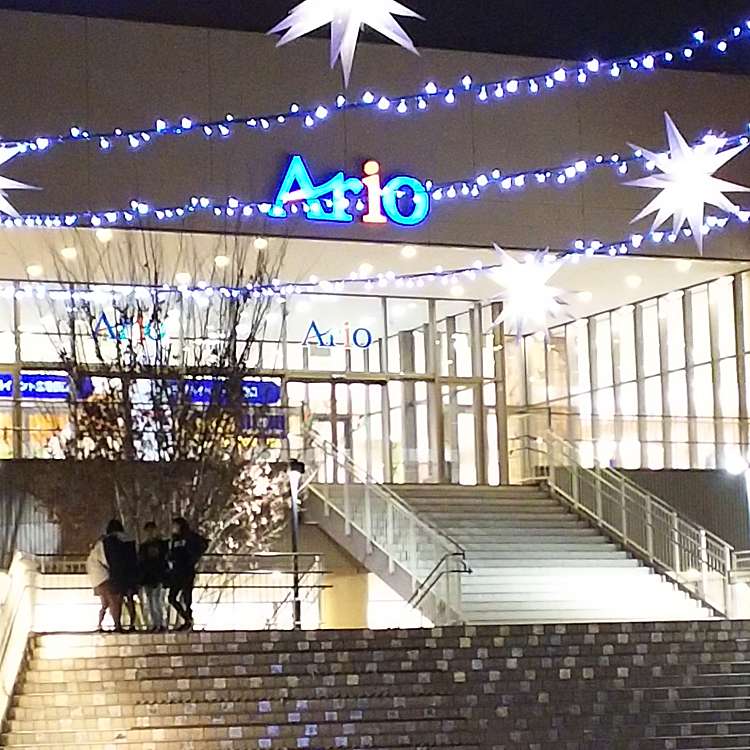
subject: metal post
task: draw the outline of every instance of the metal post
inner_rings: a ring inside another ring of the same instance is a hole
[[[734,557],[732,549],[728,545],[724,545],[724,576],[723,580],[724,586],[724,610],[727,617],[731,619],[734,615],[733,589],[732,586],[731,573],[734,567]]]
[[[302,630],[302,613],[300,593],[299,548],[299,484],[305,470],[304,464],[294,459],[289,465],[288,473],[291,495],[291,526],[293,565],[293,626],[295,630]]]
[[[672,525],[671,523],[672,539],[673,571],[677,574],[681,573],[681,560],[679,534],[679,516],[675,510],[672,514]]]
[[[700,557],[700,570],[701,574],[700,585],[700,596],[705,599],[706,597],[708,586],[708,562],[707,539],[705,529],[701,529],[699,533]]]
[[[650,496],[646,496],[646,548],[650,560],[653,561],[655,557],[654,550],[653,514],[653,504]]]
[[[620,493],[622,534],[623,542],[627,543],[628,539],[628,522],[627,511],[626,488],[625,477],[621,475],[620,482]]]

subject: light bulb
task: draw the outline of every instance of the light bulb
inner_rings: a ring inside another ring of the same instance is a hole
[[[418,253],[418,251],[416,247],[412,245],[407,245],[402,248],[401,253],[402,257],[407,259],[411,259],[415,258]]]
[[[97,240],[103,244],[108,244],[113,238],[113,231],[108,228],[101,228],[96,230],[95,235]]]
[[[32,264],[26,267],[26,271],[28,276],[32,278],[36,278],[40,277],[43,273],[43,266],[39,264]]]
[[[192,278],[190,273],[184,272],[179,272],[175,274],[175,283],[179,286],[186,286],[190,284]]]
[[[68,246],[70,247],[65,247],[60,250],[60,254],[63,259],[68,260],[75,260],[77,256],[77,249],[72,246]]]
[[[217,255],[214,260],[214,263],[217,268],[225,268],[229,266],[231,261],[229,257],[225,255]]]
[[[262,237],[257,237],[253,243],[254,248],[259,251],[264,251],[268,249],[269,243],[267,239]]]

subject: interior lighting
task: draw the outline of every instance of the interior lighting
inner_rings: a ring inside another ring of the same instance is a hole
[[[269,243],[267,239],[262,237],[257,237],[253,243],[254,248],[259,251],[264,251],[268,249]]]
[[[175,282],[178,286],[182,287],[190,285],[191,280],[191,274],[186,272],[179,272],[175,274]]]
[[[64,247],[60,250],[60,254],[63,259],[68,260],[75,260],[77,257],[77,249],[72,246],[67,246],[69,247]]]
[[[416,247],[412,245],[407,245],[402,248],[401,253],[402,257],[406,259],[412,259],[416,257],[418,253],[418,251]]]
[[[214,260],[214,263],[216,267],[221,269],[225,268],[229,266],[231,261],[229,257],[225,255],[217,255]]]
[[[640,288],[642,284],[643,280],[640,276],[636,275],[628,275],[625,279],[625,283],[627,287],[634,290]]]
[[[43,266],[39,264],[32,264],[26,267],[26,271],[28,276],[32,278],[39,278],[43,273]]]
[[[690,271],[693,266],[693,262],[688,259],[679,259],[676,263],[676,267],[678,271],[682,273],[686,273]]]
[[[95,235],[98,241],[104,244],[108,244],[113,238],[113,233],[112,229],[106,228],[101,228],[96,230]]]

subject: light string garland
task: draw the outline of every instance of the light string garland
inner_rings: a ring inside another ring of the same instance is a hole
[[[264,217],[274,221],[282,221],[307,212],[309,207],[306,202],[290,204],[287,219],[273,215],[274,202],[270,201],[243,201],[233,196],[224,199],[216,200],[205,195],[193,195],[184,204],[165,207],[155,207],[143,199],[132,199],[126,208],[114,208],[52,214],[36,214],[14,215],[0,220],[0,225],[7,227],[52,228],[82,226],[100,227],[115,226],[136,226],[141,220],[152,219],[159,223],[179,221],[198,213],[209,214],[221,219],[253,220]],[[507,173],[499,169],[486,170],[469,179],[436,183],[427,179],[425,186],[433,201],[480,198],[488,189],[495,188],[501,193],[516,193],[532,187],[547,185],[564,186],[581,179],[596,170],[607,169],[613,170],[619,175],[626,175],[634,165],[642,165],[647,172],[652,172],[658,164],[638,148],[630,158],[617,153],[603,154],[570,160],[561,165]],[[750,122],[743,133],[722,137],[721,142],[727,147],[747,146],[750,142]],[[367,209],[363,200],[345,201],[348,209],[351,205],[359,213]],[[702,144],[714,142],[718,137],[710,132],[697,142],[696,148]],[[333,207],[333,199],[327,199],[320,202],[328,208]]]
[[[108,151],[122,142],[134,151],[162,137],[201,133],[208,138],[227,138],[240,129],[265,132],[292,122],[299,122],[306,128],[312,128],[342,112],[353,110],[405,116],[426,111],[436,102],[450,106],[469,100],[485,103],[501,102],[521,96],[541,96],[568,84],[586,85],[596,78],[613,81],[636,72],[650,72],[659,67],[668,67],[676,61],[690,62],[700,50],[711,50],[720,55],[725,55],[733,44],[750,39],[750,19],[743,19],[722,36],[711,38],[702,31],[694,32],[689,42],[673,48],[602,60],[594,58],[572,66],[561,66],[533,75],[489,81],[477,82],[467,73],[455,87],[441,87],[431,80],[421,91],[386,96],[367,89],[359,98],[350,99],[340,93],[334,102],[305,107],[293,102],[282,112],[237,116],[228,112],[223,119],[197,120],[187,115],[172,123],[159,116],[153,124],[133,129],[118,127],[110,131],[94,131],[74,124],[64,133],[2,140],[2,145],[19,147],[22,151],[45,152],[57,145],[73,142],[89,142],[97,144],[102,151]]]
[[[88,289],[71,289],[66,282],[34,280],[23,281],[17,290],[11,280],[5,280],[5,286],[0,285],[0,296],[7,297],[67,298],[72,297],[83,300],[92,300],[113,295],[117,298],[135,294],[147,296],[177,294],[194,299],[200,304],[208,304],[214,295],[226,298],[253,297],[287,297],[301,294],[342,293],[354,287],[365,292],[377,292],[392,288],[402,291],[421,290],[430,284],[439,284],[447,288],[454,288],[460,284],[476,281],[488,274],[495,276],[504,263],[488,264],[476,259],[472,265],[453,269],[436,268],[432,270],[402,275],[392,271],[378,273],[354,271],[343,277],[322,280],[312,277],[306,281],[290,282],[278,279],[263,285],[236,286],[198,282],[198,283],[150,285],[146,284],[119,284],[92,282],[85,284]],[[691,229],[686,228],[677,234],[655,231],[645,234],[636,234],[617,242],[604,243],[597,240],[577,240],[569,250],[545,251],[549,262],[559,263],[564,260],[574,265],[596,256],[621,256],[649,245],[673,244],[683,238],[691,238]],[[750,212],[745,216],[718,217],[710,215],[701,229],[704,235],[721,232],[729,226],[750,223]],[[505,247],[510,251],[537,252],[531,248]]]

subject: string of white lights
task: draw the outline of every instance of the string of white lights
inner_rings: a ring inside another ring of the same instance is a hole
[[[149,219],[160,223],[180,221],[199,213],[210,215],[222,220],[233,219],[243,221],[268,218],[273,221],[284,221],[309,210],[309,204],[305,201],[290,204],[283,217],[275,210],[273,201],[245,201],[233,196],[222,199],[215,199],[205,195],[193,195],[181,205],[155,207],[143,199],[131,199],[126,208],[90,209],[62,214],[29,214],[5,217],[0,223],[7,228],[20,227],[42,227],[49,228],[87,226],[95,227],[136,226]],[[425,181],[425,189],[434,201],[478,198],[491,188],[495,188],[501,193],[517,193],[530,187],[547,185],[564,186],[581,179],[596,170],[609,169],[620,175],[628,174],[633,166],[641,165],[647,173],[653,171],[656,165],[637,149],[632,156],[623,156],[618,153],[604,154],[572,159],[562,164],[551,167],[538,167],[518,172],[505,172],[498,168],[481,172],[472,178],[435,183],[431,180]],[[744,132],[720,138],[725,148],[750,143],[750,122]],[[345,198],[347,208],[361,213],[367,210],[364,200],[349,201]],[[333,206],[333,199],[325,199],[320,202],[329,209]],[[698,143],[718,138],[709,132]]]
[[[301,294],[340,293],[349,290],[376,292],[391,288],[403,291],[421,290],[430,285],[439,284],[453,290],[464,283],[478,280],[502,267],[502,263],[486,264],[477,260],[469,266],[451,269],[437,267],[431,270],[405,274],[389,271],[375,273],[370,266],[353,271],[346,276],[323,280],[313,277],[304,281],[292,282],[276,279],[265,285],[232,286],[207,282],[153,285],[139,284],[86,283],[72,286],[58,281],[28,280],[18,285],[10,280],[0,283],[0,297],[28,297],[98,301],[138,294],[158,298],[178,294],[193,299],[199,304],[207,304],[214,295],[227,298],[254,297],[287,297]],[[692,237],[691,229],[685,228],[676,234],[658,231],[641,234],[633,234],[623,240],[605,243],[595,239],[575,241],[569,249],[549,252],[549,260],[565,258],[574,265],[596,256],[623,256],[647,246],[671,244]],[[750,211],[729,217],[708,216],[702,228],[703,235],[718,233],[730,226],[750,223]],[[514,251],[534,252],[531,248],[508,248]]]
[[[613,81],[638,72],[647,73],[661,67],[668,67],[677,61],[691,62],[701,50],[709,50],[718,55],[725,55],[733,44],[750,39],[750,19],[742,19],[723,35],[711,38],[702,30],[694,31],[688,43],[668,49],[650,51],[604,60],[595,58],[570,66],[561,65],[549,70],[530,75],[487,81],[477,81],[467,73],[456,86],[442,87],[433,81],[428,82],[421,91],[402,94],[387,95],[368,90],[353,100],[339,93],[335,101],[305,107],[293,102],[284,111],[240,116],[228,113],[222,119],[198,120],[185,114],[174,123],[158,116],[152,124],[137,128],[116,127],[112,130],[99,131],[73,124],[67,131],[55,134],[3,139],[0,146],[19,148],[23,151],[45,152],[56,145],[72,142],[93,142],[103,151],[109,151],[117,144],[123,143],[134,151],[162,137],[201,133],[208,138],[227,138],[240,129],[267,132],[293,122],[301,123],[305,128],[312,128],[339,113],[353,110],[405,116],[425,112],[437,103],[452,106],[463,101],[500,102],[523,96],[540,96],[566,85],[583,86],[598,78]]]

